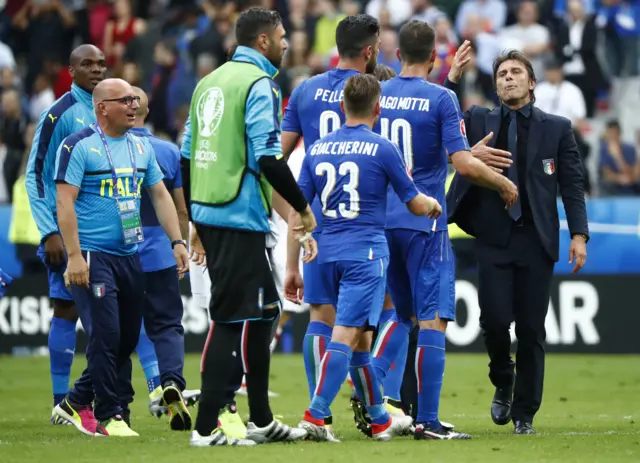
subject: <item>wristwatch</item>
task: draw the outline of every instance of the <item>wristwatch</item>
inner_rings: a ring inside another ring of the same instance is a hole
[[[186,240],[180,239],[172,242],[171,245],[172,249],[174,249],[175,245],[180,244],[182,244],[185,248],[189,249],[188,248]]]

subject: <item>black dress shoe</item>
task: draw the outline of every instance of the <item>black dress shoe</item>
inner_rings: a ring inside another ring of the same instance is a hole
[[[535,429],[533,427],[531,422],[523,421],[516,421],[515,424],[514,434],[521,435],[535,435],[536,433]]]
[[[491,417],[494,423],[498,425],[507,425],[511,420],[511,410],[513,399],[513,386],[505,388],[496,388],[491,407]]]

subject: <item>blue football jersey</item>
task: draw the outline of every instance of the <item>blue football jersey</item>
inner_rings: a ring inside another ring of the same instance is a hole
[[[401,228],[423,231],[447,230],[447,217],[445,195],[445,186],[448,170],[448,156],[456,152],[470,149],[465,130],[463,117],[456,95],[450,90],[417,77],[403,77],[399,76],[382,83],[381,112],[379,123],[375,130],[398,146],[416,185],[421,192],[438,200],[443,209],[441,217],[436,220],[412,215],[392,191],[389,191],[387,215],[387,229]]]
[[[364,125],[344,126],[308,147],[298,182],[308,202],[316,196],[320,198],[323,221],[323,229],[319,237],[319,263],[350,260],[357,261],[371,260],[387,256],[389,252],[385,235],[387,200],[387,189],[390,184],[399,199],[405,203],[417,196],[418,191],[410,177],[397,147]]]
[[[149,194],[147,190],[143,188],[142,192],[140,210],[142,226],[145,239],[138,246],[138,251],[143,272],[153,272],[166,269],[176,265],[169,238],[160,224]],[[164,176],[163,180],[169,192],[182,186],[180,163],[180,153],[178,147],[171,142],[155,137],[145,128],[134,128],[129,132],[139,137],[147,138],[155,153],[157,162]]]
[[[305,147],[308,148],[319,139],[338,129],[344,122],[345,118],[340,106],[343,96],[343,89],[349,77],[359,74],[359,71],[341,69],[337,68],[313,77],[305,81],[295,88],[291,95],[283,117],[282,126],[282,131],[293,132],[302,135]],[[315,200],[312,204],[312,209],[317,221],[316,234],[322,230],[322,211],[319,201]]]
[[[163,180],[163,174],[157,163],[154,149],[145,137],[140,138],[131,134],[118,138],[105,137],[108,143],[116,176],[116,184],[114,187],[112,169],[100,136],[91,126],[64,139],[57,151],[55,169],[56,174],[55,182],[64,182],[77,187],[79,191],[75,206],[77,217],[80,246],[83,251],[94,251],[123,256],[134,254],[138,251],[138,244],[124,244],[122,225],[114,195],[116,189],[121,200],[134,200],[136,207],[140,212],[140,195],[143,187],[149,187]],[[131,162],[130,145],[135,160],[136,168],[136,187],[133,181],[133,167]]]

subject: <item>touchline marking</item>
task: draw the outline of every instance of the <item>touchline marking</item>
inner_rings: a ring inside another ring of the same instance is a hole
[[[640,236],[640,225],[633,225],[613,224],[593,222],[588,222],[589,233],[598,233],[620,235],[629,235]],[[569,230],[568,223],[565,219],[560,222],[560,228],[563,230]]]

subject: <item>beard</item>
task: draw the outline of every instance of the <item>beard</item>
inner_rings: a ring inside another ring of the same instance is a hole
[[[280,69],[284,55],[282,48],[276,46],[274,42],[271,42],[271,46],[269,48],[268,53],[266,56],[269,61],[272,65],[278,69]]]

